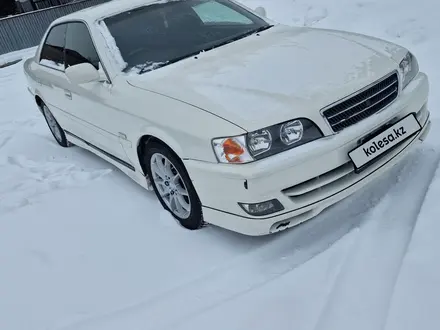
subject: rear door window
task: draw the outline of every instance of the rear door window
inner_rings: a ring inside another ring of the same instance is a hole
[[[64,53],[65,37],[67,25],[66,24],[62,24],[54,27],[49,32],[45,42],[43,46],[40,58],[40,64],[53,68],[61,70],[65,69],[64,68]]]
[[[87,27],[84,23],[75,22],[73,23],[69,23],[67,28],[66,37],[65,53],[66,61],[66,67],[77,65],[83,63],[89,63],[93,65],[99,71],[99,64],[100,60],[95,47],[93,43],[92,38]]]

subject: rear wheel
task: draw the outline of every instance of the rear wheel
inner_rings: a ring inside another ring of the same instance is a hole
[[[42,111],[48,126],[53,136],[59,145],[63,147],[69,147],[70,143],[68,142],[64,131],[58,123],[53,115],[49,109],[45,104],[42,104]]]
[[[187,172],[181,160],[167,147],[159,143],[153,142],[148,145],[148,148],[144,154],[145,156],[144,160],[147,168],[147,172],[151,180],[155,192],[163,207],[172,214],[174,218],[178,220],[182,226],[193,231],[200,228],[204,225],[201,203]]]

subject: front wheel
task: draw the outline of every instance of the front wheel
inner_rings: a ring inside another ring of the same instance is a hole
[[[148,145],[144,160],[147,165],[147,172],[152,181],[154,190],[163,207],[171,213],[175,219],[179,221],[183,227],[192,230],[200,229],[204,224],[201,203],[187,172],[181,160],[168,148],[155,142]]]

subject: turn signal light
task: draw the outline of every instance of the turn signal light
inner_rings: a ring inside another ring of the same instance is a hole
[[[253,159],[250,155],[246,147],[245,136],[239,136],[235,137],[222,138],[213,140],[213,147],[216,155],[219,161],[223,163],[233,163],[237,164],[242,163],[246,163],[252,161]]]

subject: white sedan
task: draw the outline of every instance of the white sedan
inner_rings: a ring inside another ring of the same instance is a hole
[[[419,70],[416,58],[403,47],[368,36],[333,30],[283,26],[267,19],[262,8],[252,10],[232,0],[187,0],[183,1],[115,0],[57,19],[49,27],[34,57],[24,63],[29,89],[57,142],[64,147],[75,145],[85,148],[112,163],[146,189],[154,190],[162,205],[187,229],[199,229],[207,222],[248,235],[264,235],[290,228],[317,215],[327,207],[350,195],[381,175],[403,159],[416,143],[424,140],[430,129],[429,112],[427,108],[429,85],[427,76]]]

